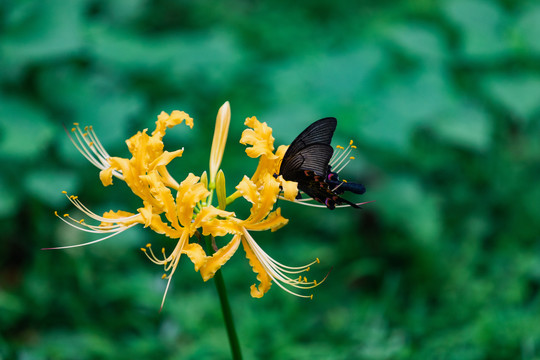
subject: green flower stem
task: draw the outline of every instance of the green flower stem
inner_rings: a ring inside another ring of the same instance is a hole
[[[221,307],[226,327],[233,360],[241,360],[242,358],[240,346],[236,332],[230,306],[228,299],[224,281],[221,270],[218,270],[214,276],[214,281],[217,291],[219,295]],[[215,253],[212,244],[212,237],[206,237],[206,243],[207,251],[211,254]]]

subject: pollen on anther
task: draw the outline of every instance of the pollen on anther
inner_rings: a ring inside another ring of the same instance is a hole
[[[316,285],[317,287],[317,281],[315,280],[313,282],[315,287]]]
[[[164,255],[165,253],[165,249],[164,246],[161,250]]]
[[[62,216],[65,217],[69,217],[69,215],[70,214],[66,213]]]
[[[308,282],[307,277],[304,277],[303,280],[306,284]]]
[[[81,225],[84,221],[84,219],[82,219],[78,221]]]
[[[308,267],[308,269],[307,267],[305,271],[308,272],[310,271],[310,267]]]
[[[164,279],[167,277],[167,274],[163,274],[161,278]]]
[[[356,158],[353,156],[351,156],[350,159],[353,160]]]
[[[342,150],[345,148],[343,146],[338,145],[335,147]]]
[[[75,126],[79,126],[79,123],[78,122],[74,122],[73,125]]]
[[[141,251],[146,252],[146,248],[141,248],[140,247]]]
[[[67,194],[67,191],[62,191],[63,194]]]
[[[347,183],[347,180],[343,179],[342,182]]]
[[[147,243],[146,246],[148,248],[152,247],[151,246],[151,243]]]
[[[354,149],[358,148],[354,145],[351,145],[352,150],[353,149]]]
[[[316,262],[319,263],[320,263],[320,262],[319,258],[316,258]]]
[[[94,145],[94,142],[90,142],[89,145],[90,147]]]
[[[56,211],[54,212],[55,216],[58,216],[58,212]]]
[[[76,131],[76,128],[72,128],[71,131],[74,132]]]
[[[313,298],[313,294],[310,295],[310,300],[314,299]]]
[[[349,146],[353,145],[353,140],[350,140]]]

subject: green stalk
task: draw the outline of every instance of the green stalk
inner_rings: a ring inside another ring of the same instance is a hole
[[[220,300],[221,308],[223,315],[229,340],[233,360],[241,360],[242,358],[240,346],[236,332],[230,306],[228,299],[224,281],[221,269],[216,272],[214,276],[214,281]],[[206,243],[207,251],[211,254],[215,253],[212,244],[212,236],[206,238]]]

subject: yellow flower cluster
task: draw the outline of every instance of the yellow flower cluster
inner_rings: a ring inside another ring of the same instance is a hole
[[[167,167],[172,160],[183,155],[184,149],[169,152],[164,150],[163,139],[168,129],[183,123],[192,128],[193,120],[186,112],[174,111],[169,115],[163,111],[158,117],[155,129],[150,136],[145,129],[126,141],[131,157],[130,159],[109,156],[91,127],[81,128],[76,124],[72,131],[72,141],[79,151],[93,164],[101,169],[100,178],[104,186],[112,185],[114,177],[124,181],[142,201],[142,206],[134,212],[118,211],[109,211],[101,216],[92,212],[83,205],[76,196],[68,196],[71,202],[88,217],[98,221],[98,225],[87,224],[84,220],[77,220],[66,214],[60,219],[80,230],[109,235],[86,244],[62,247],[66,248],[90,244],[109,238],[137,225],[141,225],[177,241],[173,251],[167,254],[164,248],[157,256],[150,244],[142,249],[151,261],[164,267],[165,273],[163,277],[168,279],[163,302],[180,258],[185,253],[206,282],[232,257],[241,243],[259,282],[251,287],[251,296],[262,297],[274,282],[286,291],[297,296],[312,297],[294,292],[289,288],[310,289],[321,283],[310,281],[299,274],[307,271],[318,259],[304,266],[290,267],[279,263],[263,251],[249,233],[255,231],[276,230],[287,224],[288,220],[281,215],[281,209],[274,207],[279,196],[294,202],[298,192],[297,184],[274,175],[279,173],[279,165],[288,146],[280,146],[274,153],[274,140],[271,127],[253,117],[246,119],[245,124],[248,128],[243,132],[240,142],[247,146],[246,152],[249,157],[259,159],[258,167],[252,177],[245,176],[237,185],[233,194],[226,198],[225,179],[223,171],[219,170],[226,142],[230,119],[230,109],[228,101],[219,109],[210,159],[209,178],[204,172],[200,177],[191,173],[179,184],[168,172]],[[251,204],[250,215],[242,220],[233,212],[224,210],[227,206],[241,197]],[[201,236],[210,236],[215,246],[215,239],[224,237],[231,238],[227,244],[213,252],[207,253],[199,243]],[[212,203],[214,190],[217,194],[219,204],[216,208]]]

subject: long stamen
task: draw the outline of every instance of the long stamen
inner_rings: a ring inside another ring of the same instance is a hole
[[[344,160],[348,157],[352,150],[352,140],[348,147],[343,150],[341,154],[330,162],[329,165],[333,167],[334,168],[338,167]]]
[[[110,238],[119,234],[138,224],[136,223],[126,226],[122,227],[124,228],[119,228],[115,230],[110,230],[102,231],[102,233],[107,233],[112,232],[112,234],[99,239],[95,240],[85,243],[73,245],[57,247],[47,248],[42,248],[42,250],[51,250],[64,249],[80,247],[97,243]],[[69,225],[81,230],[89,232],[98,232],[96,231],[92,231],[79,227],[78,227],[64,219],[57,214],[58,217]]]
[[[335,170],[334,172],[338,173],[344,169],[349,163],[350,161],[355,159],[355,157],[351,156],[347,161],[347,162],[340,167]],[[341,163],[343,160],[340,162]]]
[[[147,244],[145,248],[140,248],[150,260],[154,263],[158,265],[163,265],[165,273],[169,272],[169,274],[164,274],[162,279],[168,279],[164,294],[162,299],[161,308],[162,309],[167,295],[171,280],[175,272],[180,259],[181,254],[188,237],[187,232],[181,236],[174,249],[169,256],[165,256],[165,250],[166,249],[162,248],[163,259],[159,259],[154,253],[151,248],[151,244]]]
[[[86,127],[84,133],[80,128],[78,123],[74,123],[75,127],[70,130],[75,135],[75,140],[71,135],[69,131],[65,129],[70,140],[79,152],[91,163],[98,168],[102,170],[111,167],[107,160],[110,157],[100,142],[92,127]],[[113,170],[113,175],[118,178],[123,180],[124,178],[121,171]]]
[[[163,308],[167,293],[173,276],[177,268],[184,246],[188,239],[188,233],[183,233],[171,255],[169,256],[172,260],[169,264],[165,264],[165,271],[170,271],[169,275],[164,278],[168,278],[167,285],[163,296],[161,305],[160,310]]]
[[[63,221],[70,226],[75,228],[79,230],[91,233],[107,233],[116,232],[124,229],[132,225],[124,225],[120,224],[107,227],[99,225],[91,225],[84,222],[85,219],[77,220],[66,214],[62,217],[55,213],[57,217],[58,217]],[[70,221],[66,220],[67,217]]]
[[[278,286],[287,292],[293,295],[305,298],[312,298],[313,295],[302,295],[294,292],[284,286],[284,284],[301,289],[309,289],[317,286],[323,282],[311,281],[307,281],[306,277],[302,278],[301,276],[297,279],[291,278],[285,274],[297,274],[305,271],[309,271],[311,265],[318,262],[318,259],[307,265],[299,267],[289,267],[279,263],[273,259],[261,249],[248,232],[244,228],[243,232],[248,244],[267,273]]]
[[[106,161],[110,156],[101,143],[98,138],[95,132],[94,131],[92,126],[90,126],[86,129],[91,142],[92,143],[94,144],[94,147],[99,155],[100,155],[102,159]]]
[[[352,139],[349,143],[349,145],[345,148],[339,145],[336,146],[336,150],[330,160],[329,165],[333,166],[334,168],[335,163],[340,161],[342,158],[347,156],[352,144]]]
[[[47,248],[42,248],[42,250],[53,250],[66,249],[80,247],[89,245],[97,243],[115,236],[136,225],[137,224],[132,225],[105,237],[85,243],[73,245],[57,247]]]
[[[95,158],[89,150],[89,142],[86,138],[87,135],[84,134],[77,123],[74,123],[75,127],[70,130],[76,138],[74,140],[70,133],[66,131],[72,143],[83,156],[96,167],[101,168],[104,166],[99,160]]]
[[[79,200],[77,196],[72,195],[68,195],[64,190],[63,192],[72,204],[73,204],[81,211],[86,215],[94,220],[106,223],[120,223],[127,222],[131,221],[140,216],[140,214],[135,214],[127,217],[117,218],[107,218],[96,214],[90,210]]]
[[[327,208],[327,206],[319,203],[317,202],[312,198],[308,198],[304,199],[297,199],[292,202],[307,206],[323,208]],[[343,204],[341,205],[335,205],[335,208],[344,208],[349,207],[351,206],[347,204]],[[368,201],[359,203],[355,203],[355,205],[360,206],[364,205],[368,203],[374,202],[374,200],[372,201]],[[286,201],[290,201],[284,197],[280,195],[279,198]],[[311,202],[315,202],[316,203],[311,203]]]

